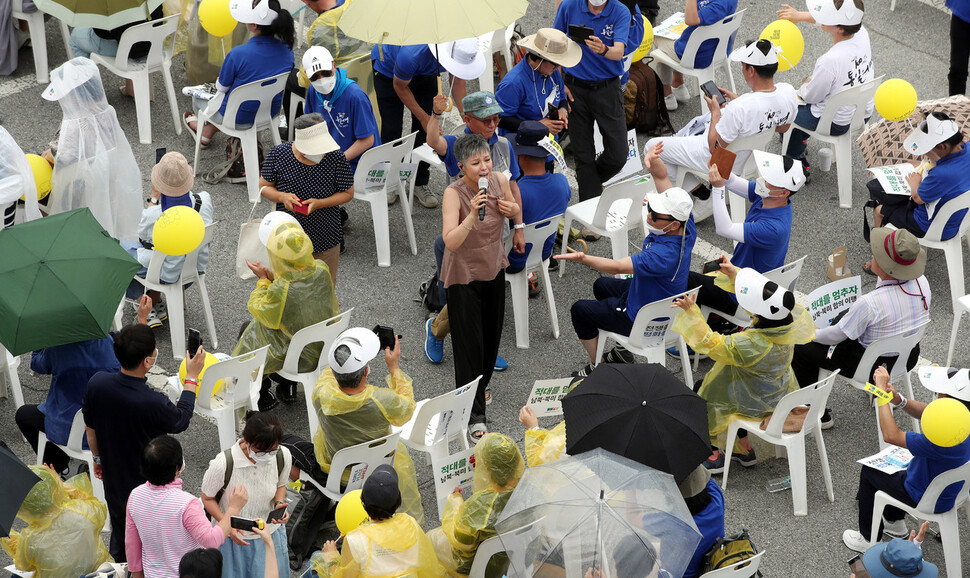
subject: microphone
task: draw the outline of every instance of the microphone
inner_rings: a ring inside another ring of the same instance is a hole
[[[485,177],[480,177],[478,181],[478,185],[480,192],[486,191],[488,187],[488,179]],[[479,220],[482,221],[484,220],[486,211],[486,207],[483,205],[479,210]]]

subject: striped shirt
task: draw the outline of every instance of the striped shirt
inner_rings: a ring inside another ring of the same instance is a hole
[[[927,280],[923,275],[914,280],[902,281],[892,279],[879,281],[874,290],[862,296],[850,308],[844,317],[838,322],[838,327],[847,338],[857,340],[863,347],[867,347],[875,341],[913,329],[929,320],[929,309],[931,301],[931,291]]]

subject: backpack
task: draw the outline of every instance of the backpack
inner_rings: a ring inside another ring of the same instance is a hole
[[[755,556],[758,552],[750,538],[747,529],[743,529],[738,534],[717,539],[715,543],[705,555],[703,569],[703,573],[727,567]],[[756,575],[760,578],[762,574],[759,570]]]
[[[634,62],[631,66],[629,73],[629,79],[624,91],[624,106],[627,128],[657,136],[674,132],[664,100],[663,90],[665,86],[653,70],[643,62]]]
[[[420,285],[418,290],[419,296],[419,300],[429,311],[437,313],[441,311],[445,304],[441,302],[438,284],[439,280],[436,272],[427,280]]]

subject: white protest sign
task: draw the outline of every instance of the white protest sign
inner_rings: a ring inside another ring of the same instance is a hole
[[[439,519],[443,511],[446,499],[457,487],[463,490],[472,488],[474,473],[474,447],[449,455],[443,456],[436,452],[431,452],[434,481],[439,512]]]
[[[895,165],[876,167],[867,169],[877,180],[882,187],[885,193],[904,196],[911,196],[911,189],[906,179],[909,174],[913,173],[917,169],[911,164],[905,163]]]
[[[561,379],[543,380],[537,380],[528,398],[527,405],[532,408],[537,418],[538,417],[561,416],[562,412],[561,398],[567,393],[571,378],[559,378]]]
[[[682,12],[677,12],[666,19],[659,25],[654,28],[654,37],[661,37],[676,40],[680,37],[687,26],[685,20],[685,14]]]
[[[624,179],[641,171],[643,167],[637,143],[636,130],[630,130],[627,134],[628,153],[626,163],[616,175],[604,183],[604,187]],[[603,139],[598,126],[594,121],[594,139],[595,153],[597,157],[604,151]]]
[[[853,276],[829,283],[814,290],[807,297],[808,304],[806,308],[813,317],[816,327],[821,328],[829,326],[839,312],[853,304],[861,294],[861,276]]]

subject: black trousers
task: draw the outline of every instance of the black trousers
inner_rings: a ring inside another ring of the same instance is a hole
[[[955,14],[951,16],[950,31],[950,57],[948,77],[949,95],[965,94],[968,75],[968,64],[970,64],[970,23],[958,18]]]
[[[396,93],[393,86],[393,79],[374,71],[374,85],[378,107],[381,117],[381,142],[387,143],[402,137],[403,129],[403,116],[407,109]],[[433,110],[433,100],[437,93],[437,80],[435,76],[415,76],[410,81],[408,86],[418,104],[427,114],[431,114]],[[417,118],[411,113],[411,128],[417,131],[414,148],[426,143],[426,133]],[[430,166],[422,161],[419,165],[415,184],[419,186],[428,185]]]
[[[602,184],[618,173],[626,162],[628,150],[626,137],[627,131],[623,106],[623,97],[619,87],[619,78],[613,78],[599,86],[593,87],[582,81],[567,75],[566,84],[574,98],[569,118],[570,141],[576,165],[576,172],[580,202],[602,194]],[[594,120],[603,138],[604,152],[596,158],[593,135]]]
[[[27,440],[36,455],[38,443],[39,433],[45,431],[45,415],[39,410],[37,405],[25,405],[16,410],[15,421],[22,434]],[[43,463],[52,465],[58,473],[68,468],[70,457],[52,443],[47,443],[43,459]]]
[[[692,289],[696,287],[700,287],[696,302],[700,306],[705,306],[730,315],[736,315],[739,304],[732,298],[732,294],[716,286],[714,282],[714,277],[691,271],[688,277],[688,289]]]
[[[856,340],[846,340],[836,345],[830,357],[828,353],[830,346],[814,342],[795,346],[792,364],[793,371],[800,387],[811,385],[818,381],[820,369],[834,370],[841,369],[841,375],[847,378],[853,376],[865,352],[865,348]],[[872,375],[876,368],[885,363],[890,366],[896,356],[884,356],[879,358],[869,372],[869,381],[873,379]],[[906,364],[908,370],[914,369],[919,356],[919,345],[912,352]]]
[[[905,489],[906,471],[889,474],[863,465],[861,469],[859,486],[857,490],[859,530],[865,539],[869,539],[870,535],[874,501],[874,497],[877,491],[882,491],[910,506],[916,507],[916,503]],[[883,518],[890,522],[904,519],[905,512],[893,506],[887,506],[883,513]],[[882,540],[882,523],[881,520],[876,540]]]
[[[469,423],[486,423],[485,393],[494,369],[494,362],[498,354],[505,314],[505,273],[501,270],[494,279],[489,281],[473,281],[467,284],[454,284],[446,288],[455,366],[456,388],[464,386],[481,375]]]
[[[284,111],[284,116],[288,121],[290,110],[289,111],[290,95],[294,93],[301,97],[305,98],[307,89],[300,86],[298,80],[299,68],[293,68],[288,77],[285,86],[282,106]],[[296,116],[293,118],[297,118],[303,114],[303,105],[298,102]]]

